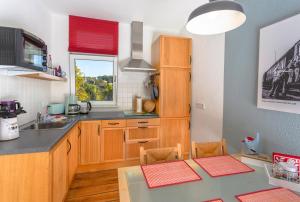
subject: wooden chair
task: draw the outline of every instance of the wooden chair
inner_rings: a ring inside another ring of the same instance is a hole
[[[144,147],[140,147],[140,163],[143,165],[158,163],[163,162],[179,160],[183,159],[182,157],[181,144],[177,144],[177,147],[162,148],[152,149],[145,150]]]
[[[228,153],[226,142],[226,141],[227,140],[223,139],[219,142],[214,142],[198,143],[192,142],[192,158],[196,158],[209,157],[218,156],[227,155]]]

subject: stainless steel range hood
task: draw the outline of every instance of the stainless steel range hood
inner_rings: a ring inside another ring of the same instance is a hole
[[[156,71],[156,70],[153,66],[146,62],[143,58],[143,22],[132,21],[131,26],[131,57],[127,63],[127,64],[123,66],[123,70],[128,71]]]

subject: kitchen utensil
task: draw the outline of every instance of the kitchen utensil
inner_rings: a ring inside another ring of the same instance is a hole
[[[2,141],[14,139],[19,137],[19,128],[17,120],[17,115],[24,113],[26,113],[21,106],[20,102],[14,101],[1,101],[0,104],[0,141]]]
[[[142,98],[140,97],[136,97],[136,113],[142,113],[143,112],[142,109]]]
[[[0,112],[11,113],[15,113],[17,115],[22,113],[22,108],[20,103],[14,100],[12,101],[1,101],[0,104]]]
[[[92,107],[91,103],[88,101],[86,102],[81,102],[80,105],[81,106],[80,113],[83,114],[87,114],[91,111]]]
[[[77,104],[69,104],[68,107],[68,114],[71,115],[76,115],[80,113],[81,106]]]
[[[156,106],[154,101],[150,100],[145,100],[143,106],[144,111],[149,113],[154,111],[155,107]]]
[[[155,100],[156,98],[156,101],[159,97],[159,93],[158,86],[157,85],[153,85],[153,94]]]
[[[71,114],[69,115],[76,114],[80,113],[80,107],[79,109],[78,111],[78,106],[81,107],[77,104],[78,99],[77,101],[77,96],[73,95],[75,94],[70,94],[65,97],[65,113],[66,115]]]
[[[54,104],[49,104],[47,108],[48,112],[49,115],[53,115],[62,114],[65,112],[65,105],[61,103],[52,103]]]
[[[0,141],[11,140],[11,139],[15,139],[19,137],[19,129],[17,119],[17,117],[12,117],[14,118],[0,118]]]

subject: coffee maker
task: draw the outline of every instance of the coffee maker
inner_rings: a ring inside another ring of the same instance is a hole
[[[68,115],[76,115],[80,114],[80,112],[81,106],[77,104],[78,102],[77,96],[73,94],[69,94],[71,95],[67,95],[65,99],[65,114]]]
[[[17,120],[17,115],[24,113],[26,113],[20,103],[16,101],[1,101],[0,104],[0,141],[2,141],[14,139],[19,137],[19,128]]]

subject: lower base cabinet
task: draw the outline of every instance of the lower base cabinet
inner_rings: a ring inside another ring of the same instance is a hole
[[[52,196],[53,202],[56,201],[58,202],[63,201],[68,189],[68,153],[67,155],[68,150],[68,146],[67,139],[65,139],[55,148],[52,154],[52,165],[53,163],[52,172],[52,181],[53,179],[52,188]]]
[[[158,148],[159,146],[159,141],[157,140],[153,140],[155,141],[142,141],[131,143],[127,143],[126,146],[126,159],[129,160],[139,159],[140,157],[140,147],[144,147],[144,149],[151,149]]]
[[[123,128],[104,128],[103,130],[102,128],[101,138],[102,136],[101,142],[103,143],[101,149],[102,147],[102,158],[104,162],[120,161],[125,160],[125,129]]]
[[[68,142],[69,148],[67,153],[68,155],[68,184],[70,185],[75,175],[77,168],[79,164],[79,130],[78,126],[75,126],[70,132],[69,139],[68,137]]]
[[[78,150],[79,145],[78,126],[74,126],[69,133],[61,142],[57,144],[52,153],[52,202],[59,202],[63,201],[68,191],[69,186],[75,174],[78,164],[79,155]]]
[[[0,163],[1,167],[0,178],[0,201],[7,202],[62,202],[67,194],[69,184],[75,173],[78,165],[78,126],[76,125],[60,142],[56,144],[50,152],[30,153],[22,154],[0,155]]]
[[[100,163],[101,161],[101,121],[82,121],[80,124],[80,153],[80,164],[82,165]]]

